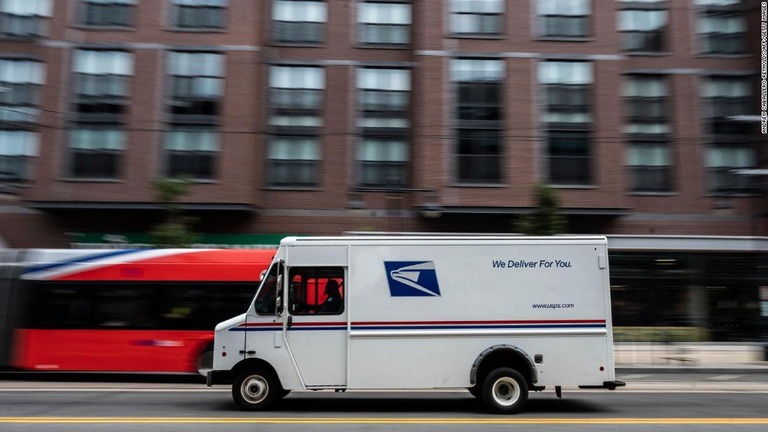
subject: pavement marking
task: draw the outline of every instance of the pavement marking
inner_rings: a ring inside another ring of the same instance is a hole
[[[733,380],[743,377],[743,375],[725,374],[721,375],[718,375],[707,377],[708,380],[722,381],[726,381]]]
[[[628,375],[623,375],[621,378],[628,381],[632,380],[636,380],[652,376],[651,374],[632,374]]]
[[[608,424],[639,425],[768,425],[768,418],[505,418],[501,417],[491,418],[422,418],[352,417],[348,418],[336,417],[259,418],[189,417],[25,417],[0,417],[0,424],[383,424],[404,425],[417,424],[440,425],[483,425],[487,424],[502,425],[604,425]]]

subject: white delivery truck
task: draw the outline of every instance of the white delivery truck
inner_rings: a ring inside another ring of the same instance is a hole
[[[624,383],[615,380],[607,244],[605,237],[572,237],[456,236],[360,237],[291,237],[283,239],[271,265],[246,313],[216,325],[213,370],[208,375],[208,385],[231,383],[235,403],[245,410],[263,410],[292,390],[467,389],[496,413],[518,412],[527,402],[529,391],[555,387],[558,397],[563,386],[615,389]]]

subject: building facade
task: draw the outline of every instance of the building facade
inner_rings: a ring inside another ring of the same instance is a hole
[[[196,220],[195,230],[207,234],[335,234],[352,231],[514,232],[515,221],[535,207],[531,192],[540,182],[555,188],[571,233],[654,235],[677,234],[747,236],[768,234],[764,177],[743,174],[766,165],[765,140],[753,118],[759,114],[759,2],[752,0],[212,0],[0,0],[0,235],[10,247],[66,247],[82,236],[145,233],[163,218],[153,184],[159,178],[184,177],[193,181],[182,208]]]

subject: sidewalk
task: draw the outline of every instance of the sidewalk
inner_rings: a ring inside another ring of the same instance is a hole
[[[618,373],[703,373],[726,374],[768,374],[768,363],[765,359],[765,346],[759,343],[616,343],[614,348],[615,364]]]

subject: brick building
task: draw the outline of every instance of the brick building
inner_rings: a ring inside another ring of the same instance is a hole
[[[209,235],[266,233],[336,234],[346,231],[512,232],[515,220],[533,209],[532,189],[539,182],[555,187],[571,233],[766,236],[765,195],[757,177],[737,173],[742,169],[765,168],[765,142],[753,117],[759,114],[759,2],[752,0],[127,0],[0,0],[0,236],[11,247],[63,247],[90,233],[145,233],[163,217],[152,184],[158,178],[184,176],[194,181],[182,207],[198,220],[195,230]]]

